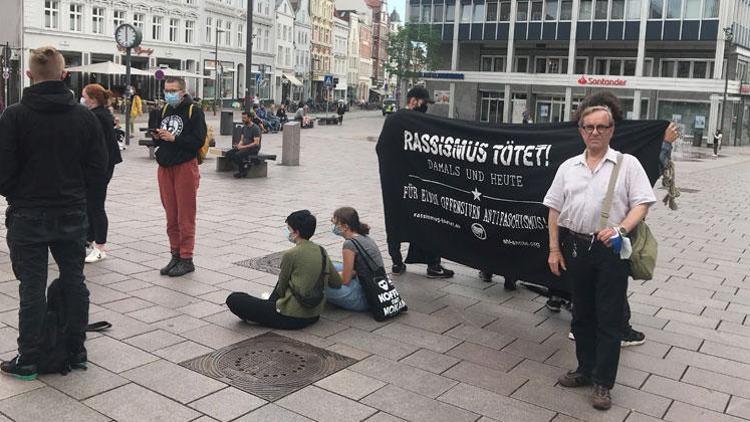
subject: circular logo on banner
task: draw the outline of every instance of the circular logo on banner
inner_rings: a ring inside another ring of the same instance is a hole
[[[481,240],[485,240],[487,239],[487,235],[486,231],[482,225],[478,223],[473,223],[471,226],[472,233],[479,239]]]

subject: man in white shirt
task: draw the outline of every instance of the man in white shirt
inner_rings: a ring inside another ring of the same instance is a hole
[[[585,152],[564,162],[559,168],[543,203],[549,208],[549,226],[550,250],[548,264],[555,275],[568,277],[572,287],[573,316],[572,329],[576,341],[577,369],[559,377],[560,384],[567,387],[577,387],[594,384],[592,403],[595,408],[605,410],[611,407],[610,389],[614,386],[619,360],[622,322],[629,270],[629,265],[613,247],[613,240],[620,236],[627,236],[645,217],[650,206],[656,199],[645,171],[635,157],[624,154],[605,228],[598,227],[611,174],[621,153],[608,147],[614,132],[614,121],[610,108],[603,106],[591,106],[580,114],[579,131],[586,146]]]

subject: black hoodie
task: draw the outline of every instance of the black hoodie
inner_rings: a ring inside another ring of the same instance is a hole
[[[5,196],[9,205],[15,208],[65,208],[85,206],[87,187],[93,187],[105,182],[108,160],[108,156],[102,131],[96,117],[85,107],[76,102],[73,94],[62,81],[45,81],[25,89],[20,103],[9,106],[0,118],[0,195]]]
[[[199,150],[203,146],[207,132],[205,116],[201,107],[194,103],[190,95],[185,95],[179,105],[175,108],[168,106],[164,109],[158,110],[160,121],[159,127],[167,130],[175,136],[175,142],[156,140],[157,149],[156,154],[156,159],[159,165],[166,167],[177,165],[197,158]],[[192,113],[189,111],[192,105]]]

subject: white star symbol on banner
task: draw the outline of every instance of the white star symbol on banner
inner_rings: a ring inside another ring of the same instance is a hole
[[[476,200],[481,200],[480,198],[482,194],[483,193],[479,192],[477,188],[475,187],[473,191],[471,191],[474,197],[473,199]]]

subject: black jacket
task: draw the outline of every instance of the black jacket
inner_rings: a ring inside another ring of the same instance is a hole
[[[182,102],[175,108],[169,106],[159,111],[161,119],[159,127],[170,131],[176,137],[174,142],[156,140],[156,159],[159,165],[166,167],[177,165],[197,158],[199,150],[203,146],[207,132],[204,113],[199,105],[194,104],[190,96],[185,95]],[[192,114],[190,117],[190,108],[192,104]]]
[[[0,195],[5,196],[9,205],[15,208],[64,208],[85,206],[87,188],[105,182],[107,167],[107,152],[100,125],[93,113],[77,102],[72,92],[60,81],[49,81],[39,83],[25,89],[21,102],[8,107],[0,118]]]
[[[110,169],[123,161],[121,155],[120,148],[115,136],[114,127],[114,119],[111,112],[106,108],[100,106],[91,110],[100,122],[104,137],[105,143],[108,153],[108,166]]]

